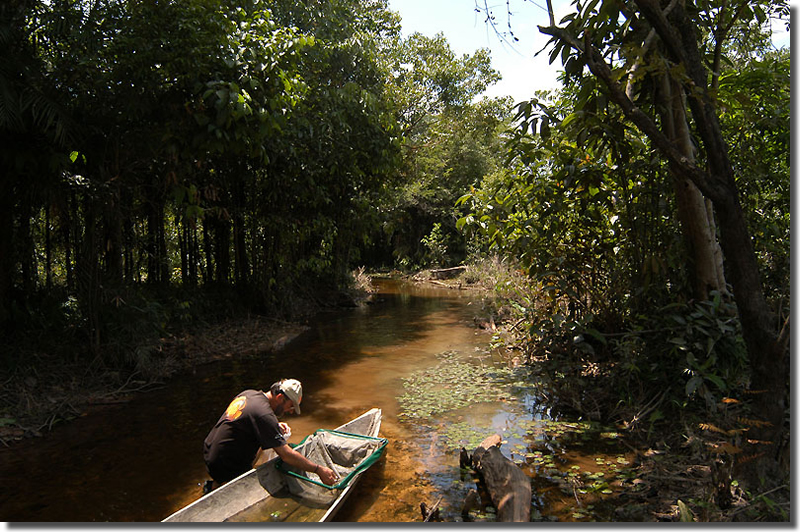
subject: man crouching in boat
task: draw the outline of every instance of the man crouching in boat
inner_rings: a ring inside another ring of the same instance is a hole
[[[214,483],[207,482],[204,491],[209,491],[252,469],[263,450],[272,449],[287,464],[318,475],[323,483],[333,485],[337,479],[336,473],[329,468],[314,463],[290,447],[285,440],[289,433],[289,426],[277,420],[285,414],[293,412],[299,416],[302,397],[302,387],[300,381],[289,379],[274,383],[267,392],[252,390],[246,390],[237,395],[204,440],[204,457],[207,469]]]

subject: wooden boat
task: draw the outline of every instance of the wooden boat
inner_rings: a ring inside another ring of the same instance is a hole
[[[328,522],[342,506],[363,472],[359,471],[352,477],[347,485],[335,491],[332,502],[324,504],[312,504],[292,494],[280,478],[284,474],[275,468],[280,458],[274,457],[258,467],[247,472],[209,493],[166,518],[163,522],[211,522],[234,521],[259,522],[269,521],[290,522]],[[382,413],[380,409],[374,408],[335,429],[340,432],[377,438],[380,427]]]

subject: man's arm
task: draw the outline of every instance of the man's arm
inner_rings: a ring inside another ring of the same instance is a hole
[[[334,485],[339,476],[331,469],[321,465],[316,464],[305,457],[293,449],[287,444],[274,448],[277,455],[286,463],[292,466],[299,468],[304,471],[316,473],[326,485]]]

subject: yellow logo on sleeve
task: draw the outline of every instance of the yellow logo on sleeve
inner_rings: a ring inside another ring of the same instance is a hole
[[[236,398],[231,402],[226,411],[226,419],[229,421],[233,421],[237,419],[242,415],[242,411],[245,407],[246,403],[246,397],[242,396]]]

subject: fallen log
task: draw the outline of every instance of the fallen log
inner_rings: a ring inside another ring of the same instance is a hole
[[[466,271],[466,266],[458,266],[456,267],[430,270],[431,277],[434,279],[448,279],[456,276]]]
[[[530,522],[531,488],[530,479],[519,467],[501,453],[499,447],[502,441],[500,435],[494,434],[483,441],[473,452],[468,461],[479,477],[479,491],[484,492],[496,510],[497,520],[503,522]],[[462,451],[461,459],[462,465],[467,462]]]

